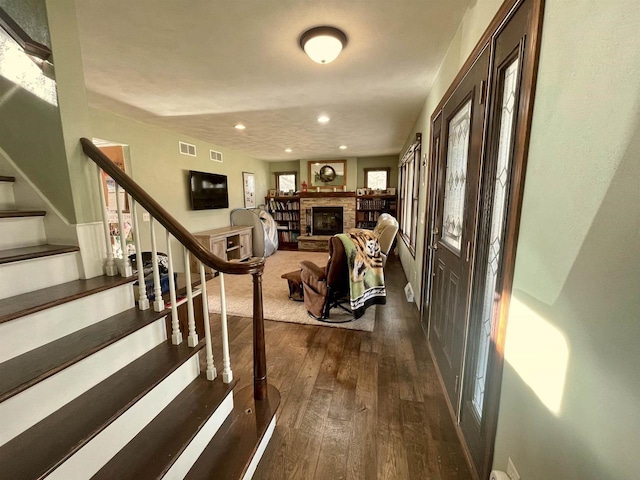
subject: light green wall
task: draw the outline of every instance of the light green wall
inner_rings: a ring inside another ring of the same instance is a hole
[[[269,184],[269,164],[240,153],[182,135],[172,131],[99,110],[90,109],[90,119],[95,137],[129,146],[130,175],[153,197],[190,231],[196,232],[229,225],[229,214],[231,209],[244,207],[242,172],[247,171],[255,174],[257,203],[262,203]],[[211,172],[227,175],[228,179],[230,209],[192,211],[189,203],[188,170]],[[179,154],[178,141],[184,141],[197,145],[197,158]],[[220,163],[209,160],[209,149],[222,152],[224,161]]]
[[[364,168],[387,167],[391,167],[390,178],[390,187],[397,187],[398,179],[398,171],[397,167],[398,161],[398,156],[381,156],[379,157],[353,157],[347,158],[347,190],[352,191],[364,186]],[[301,184],[304,179],[308,184],[308,162],[311,160],[304,160],[282,161],[269,163],[270,180],[269,181],[269,188],[275,188],[275,172],[294,171],[298,172],[298,188],[301,189]],[[317,160],[320,162],[327,160]]]
[[[0,76],[0,125],[0,146],[6,153],[69,221],[73,222],[75,217],[71,187],[67,169],[62,130],[58,107],[50,104]]]
[[[422,155],[428,155],[430,132],[430,117],[450,85],[501,5],[503,0],[476,0],[468,9],[459,27],[450,44],[437,76],[431,86],[422,110],[401,151],[404,152],[415,139],[418,132],[422,133]],[[424,227],[426,203],[425,169],[422,169],[422,176],[420,185],[418,217],[420,221],[417,229],[418,235],[416,241],[416,254],[415,259],[402,240],[398,241],[399,253],[403,268],[416,294],[416,304],[420,307],[419,299],[422,286],[422,262],[424,251]]]
[[[364,157],[358,157],[357,162],[357,188],[364,188],[364,168],[390,168],[389,187],[397,187],[398,183],[398,155],[394,156]]]
[[[83,154],[79,141],[82,137],[92,138],[92,134],[90,126],[77,19],[74,0],[47,0],[48,16],[56,78],[59,106],[68,170],[73,196],[76,223],[87,223],[101,220],[101,216],[95,165]]]
[[[640,470],[640,348],[640,137],[640,7],[636,0],[583,0],[574,2],[548,1],[545,13],[542,48],[514,282],[514,293],[506,341],[506,358],[494,465],[504,468],[510,455],[523,479],[636,479]]]
[[[504,470],[510,456],[523,479],[636,479],[640,468],[640,383],[636,369],[640,361],[640,165],[640,50],[636,26],[640,25],[640,5],[634,0],[564,2],[548,0],[546,4],[540,65],[515,272],[514,290],[508,328],[494,468]],[[417,130],[429,139],[429,117],[502,2],[491,0],[478,0],[467,12],[429,94],[423,110],[404,148],[412,141]],[[420,281],[420,267],[400,241],[401,261],[415,290]],[[423,239],[419,238],[417,259],[422,259]],[[422,189],[420,217],[423,223],[425,202]]]

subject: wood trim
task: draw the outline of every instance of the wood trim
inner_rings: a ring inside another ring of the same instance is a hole
[[[521,92],[523,92],[518,122],[519,127],[516,133],[516,145],[513,162],[514,166],[510,206],[505,233],[502,288],[498,314],[495,350],[492,361],[494,362],[486,383],[487,396],[490,401],[487,411],[487,420],[489,427],[489,443],[493,446],[486,452],[484,475],[488,478],[493,460],[495,442],[504,364],[504,349],[513,284],[519,231],[531,133],[536,86],[536,82],[539,66],[545,0],[532,0],[532,19],[529,34],[531,47],[523,62],[532,66],[526,77],[522,78]]]
[[[504,361],[504,348],[513,281],[518,237],[531,132],[537,73],[538,74],[544,8],[545,0],[532,0],[532,18],[526,41],[531,45],[523,59],[523,65],[530,65],[530,68],[522,79],[521,92],[523,92],[519,113],[513,162],[514,166],[510,205],[505,234],[502,283],[494,349],[491,353],[490,363],[492,367],[486,382],[487,402],[486,421],[489,429],[487,441],[490,446],[486,451],[484,464],[482,472],[477,471],[460,425],[456,421],[456,431],[460,439],[474,479],[488,478],[493,460]],[[430,117],[430,129],[446,103],[483,50],[489,45],[492,49],[491,61],[493,61],[494,42],[502,27],[512,16],[525,0],[507,0],[499,9]],[[457,419],[457,413],[447,396],[444,396],[453,419]],[[431,346],[427,340],[432,358],[436,361]],[[436,185],[430,185],[427,195],[432,194],[431,190]],[[428,239],[425,234],[425,253]],[[429,231],[429,226],[425,224],[425,233]],[[438,367],[437,369],[439,379],[443,385]],[[431,151],[428,161],[431,162]]]
[[[87,138],[80,139],[84,153],[112,178],[146,210],[160,223],[199,260],[207,266],[224,273],[233,274],[248,274],[261,273],[264,269],[264,258],[258,258],[242,263],[224,261],[215,256],[207,249],[169,213],[130,177],[123,172],[97,147]]]
[[[435,110],[430,119],[433,121],[438,112],[443,108],[447,100],[452,94],[483,50],[491,40],[494,34],[499,28],[502,23],[510,16],[511,11],[518,7],[523,0],[506,0],[499,9],[495,15],[465,62],[447,90]]]
[[[36,41],[27,33],[20,26],[4,9],[0,8],[0,25],[20,46],[28,55],[34,56],[50,63],[52,52],[50,48]]]

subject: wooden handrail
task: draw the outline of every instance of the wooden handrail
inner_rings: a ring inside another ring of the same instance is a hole
[[[254,382],[254,399],[259,400],[265,400],[268,395],[266,356],[266,349],[264,325],[262,293],[262,277],[264,269],[265,259],[261,258],[252,259],[247,262],[227,262],[214,255],[208,250],[189,232],[145,191],[132,179],[121,170],[90,140],[82,137],[80,140],[84,153],[112,178],[139,204],[145,209],[159,222],[202,263],[223,273],[236,274],[251,274],[253,278],[253,336]]]
[[[90,140],[82,137],[80,140],[84,153],[112,178],[146,210],[159,222],[202,263],[218,271],[230,274],[246,274],[263,273],[265,258],[253,258],[246,262],[228,262],[216,256],[206,248],[156,201],[130,177],[119,168]]]
[[[16,23],[13,19],[4,9],[0,8],[0,25],[20,46],[26,53],[51,63],[51,55],[52,53],[50,48],[36,41]]]

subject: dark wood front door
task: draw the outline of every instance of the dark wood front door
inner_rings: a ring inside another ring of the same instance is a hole
[[[471,272],[472,256],[477,215],[479,179],[482,153],[485,112],[484,92],[488,76],[489,62],[489,51],[487,47],[478,57],[474,64],[443,106],[440,148],[436,201],[435,224],[432,230],[433,278],[430,297],[431,301],[429,341],[436,357],[442,378],[452,405],[457,406],[457,393],[460,383]]]

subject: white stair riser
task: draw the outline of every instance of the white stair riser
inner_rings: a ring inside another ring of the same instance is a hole
[[[74,252],[66,254],[43,257],[0,265],[0,278],[4,280],[0,282],[0,299],[18,295],[53,286],[62,283],[73,281],[79,279],[78,260],[78,254]]]
[[[41,346],[133,307],[134,303],[132,288],[130,284],[126,284],[113,288],[19,318],[0,324],[0,363]]]
[[[272,436],[275,429],[276,423],[276,415],[274,415],[270,424],[261,441],[256,450],[255,454],[252,459],[242,480],[251,480],[260,461]]]
[[[0,432],[0,446],[10,440],[130,363],[166,340],[166,330],[164,317],[82,360],[5,401],[0,404],[0,424],[4,426]]]
[[[91,477],[98,471],[130,441],[188,385],[199,375],[199,355],[193,355],[189,360],[169,376],[118,418],[110,425],[47,477],[48,480],[85,480]]]
[[[0,210],[15,210],[15,200],[13,186],[13,182],[0,182]]]
[[[42,215],[33,217],[27,217],[5,218],[0,219],[0,232],[3,232],[0,236],[0,249],[7,249],[32,246],[46,244],[46,238],[43,219]]]
[[[180,480],[184,479],[186,475],[206,447],[213,438],[220,427],[226,419],[233,409],[233,393],[231,391],[220,405],[198,433],[163,477],[164,480]]]

